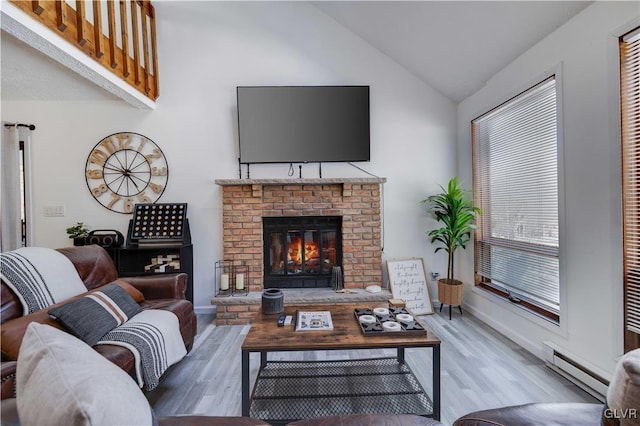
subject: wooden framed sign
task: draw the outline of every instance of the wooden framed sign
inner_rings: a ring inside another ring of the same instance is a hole
[[[413,259],[387,261],[387,266],[390,285],[392,291],[393,297],[404,300],[407,309],[416,315],[422,315],[435,313],[434,312],[427,282],[423,260],[422,258],[415,258]]]

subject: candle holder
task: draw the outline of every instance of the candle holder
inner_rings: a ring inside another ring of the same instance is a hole
[[[244,260],[234,262],[233,267],[234,276],[233,283],[233,296],[241,296],[248,295],[249,291],[249,269]]]
[[[340,266],[334,266],[332,269],[331,282],[333,290],[336,291],[342,290],[344,287],[343,279],[342,270]]]
[[[233,286],[233,265],[231,261],[223,260],[219,260],[215,262],[215,283],[216,297],[227,297],[231,295]]]

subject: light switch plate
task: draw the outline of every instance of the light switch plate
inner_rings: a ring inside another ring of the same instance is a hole
[[[64,217],[65,215],[65,207],[63,206],[44,206],[44,216],[47,217]]]

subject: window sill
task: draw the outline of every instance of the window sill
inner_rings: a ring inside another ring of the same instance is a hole
[[[566,322],[555,322],[537,313],[527,309],[520,305],[512,303],[507,299],[483,288],[474,285],[472,292],[476,295],[507,310],[516,315],[548,331],[561,337],[566,337],[567,333],[566,328]],[[497,321],[502,321],[498,318],[493,318]],[[491,318],[491,313],[486,315]]]
[[[560,321],[560,316],[557,314],[534,304],[526,300],[515,297],[510,294],[506,291],[489,283],[483,283],[476,284],[476,288],[489,292],[502,299],[521,308],[522,309],[542,318],[554,324],[559,325]]]

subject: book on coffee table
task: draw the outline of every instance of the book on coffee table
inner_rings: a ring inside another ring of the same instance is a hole
[[[297,311],[296,316],[295,331],[322,331],[333,330],[333,324],[330,311]]]

